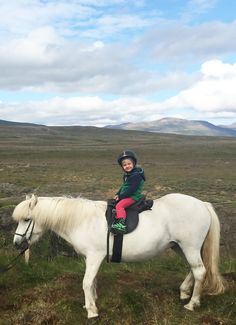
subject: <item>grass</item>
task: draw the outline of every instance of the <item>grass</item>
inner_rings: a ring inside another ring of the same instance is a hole
[[[193,313],[189,312],[183,308],[178,296],[178,287],[187,271],[185,263],[179,258],[170,253],[144,263],[134,263],[115,265],[103,264],[98,276],[98,292],[99,296],[98,305],[101,316],[96,320],[90,320],[89,324],[178,324],[204,324],[204,320],[208,320],[208,324],[222,324],[233,325],[235,320],[233,313],[235,305],[235,285],[232,279],[228,281],[229,287],[226,294],[219,296],[203,296],[201,309]],[[51,261],[33,254],[30,266],[26,266],[23,261],[14,269],[3,275],[0,279],[0,287],[3,294],[1,300],[2,319],[11,319],[12,324],[75,324],[87,324],[86,314],[82,307],[83,303],[83,294],[81,286],[84,268],[83,259],[70,259],[59,256]]]
[[[236,138],[194,137],[156,134],[132,131],[109,130],[81,127],[62,128],[32,127],[0,127],[0,265],[4,265],[16,254],[12,246],[12,239],[15,227],[12,223],[10,216],[15,205],[24,199],[25,194],[34,192],[40,196],[81,195],[88,198],[105,200],[113,196],[120,184],[122,175],[115,158],[125,148],[136,150],[147,177],[145,189],[149,198],[156,198],[171,192],[182,192],[213,203],[218,214],[222,225],[221,253],[221,270],[227,280],[228,288],[225,294],[218,296],[203,296],[201,308],[193,313],[184,309],[179,299],[179,286],[188,270],[185,263],[173,254],[168,252],[159,258],[142,263],[103,264],[98,275],[98,304],[100,318],[88,321],[83,305],[82,281],[84,270],[84,259],[74,257],[67,245],[60,241],[59,250],[73,257],[59,255],[51,259],[51,244],[49,236],[45,236],[43,240],[33,247],[29,266],[25,265],[22,258],[15,268],[6,273],[0,274],[0,325],[51,324],[55,325],[94,324],[115,324],[202,325],[232,325],[236,323],[235,307],[236,233],[236,142]]]

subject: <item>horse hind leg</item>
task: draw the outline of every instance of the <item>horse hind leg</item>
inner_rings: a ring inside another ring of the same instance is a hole
[[[191,296],[192,289],[194,281],[193,275],[191,271],[190,271],[183,282],[180,287],[180,299],[182,300],[186,300],[190,298]]]
[[[190,271],[183,282],[180,287],[180,299],[182,300],[186,300],[190,298],[191,296],[192,289],[194,282],[194,280],[192,272]],[[174,243],[172,247],[171,246],[172,250],[185,260],[187,261],[185,256],[180,246],[176,243]]]
[[[202,286],[203,281],[205,277],[206,271],[204,264],[203,264],[201,256],[200,251],[195,251],[187,250],[187,252],[184,252],[187,259],[190,265],[194,281],[194,283],[192,295],[190,300],[189,303],[184,306],[187,309],[193,311],[195,307],[199,307],[200,305],[200,298]],[[190,275],[188,279],[188,276],[187,283],[190,279]]]

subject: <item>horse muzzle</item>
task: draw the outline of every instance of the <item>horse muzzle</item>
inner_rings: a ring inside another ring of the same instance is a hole
[[[18,250],[25,250],[29,248],[29,244],[26,238],[24,238],[24,239],[20,241],[14,240],[13,245],[14,243],[15,248]]]

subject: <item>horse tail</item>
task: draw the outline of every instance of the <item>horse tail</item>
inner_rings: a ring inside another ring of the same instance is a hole
[[[220,223],[217,215],[213,207],[209,202],[205,202],[207,208],[210,214],[211,218],[211,222],[209,230],[202,247],[202,252],[201,250],[203,262],[206,269],[206,275],[204,280],[203,287],[208,294],[214,295],[219,294],[224,292],[225,288],[224,281],[220,274],[219,269],[219,257],[220,235]]]

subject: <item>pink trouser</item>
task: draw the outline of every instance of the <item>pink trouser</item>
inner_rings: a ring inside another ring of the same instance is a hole
[[[131,198],[127,198],[120,200],[116,205],[116,218],[124,218],[125,220],[126,216],[126,213],[125,208],[126,208],[135,203],[136,201]]]

